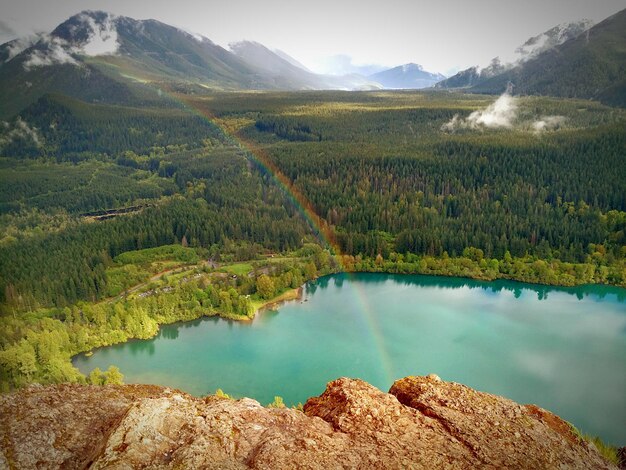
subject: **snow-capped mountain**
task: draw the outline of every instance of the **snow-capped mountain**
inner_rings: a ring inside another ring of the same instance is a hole
[[[590,20],[585,19],[579,21],[563,23],[529,39],[515,50],[515,59],[508,63],[502,63],[499,57],[495,57],[486,67],[475,66],[461,71],[451,77],[436,84],[436,88],[465,88],[474,86],[483,81],[518,66],[542,53],[578,36],[589,29],[594,23]]]

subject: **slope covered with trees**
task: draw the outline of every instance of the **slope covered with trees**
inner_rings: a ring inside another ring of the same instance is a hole
[[[485,112],[495,97],[417,92],[376,93],[307,92],[293,93],[179,95],[179,105],[161,110],[84,103],[58,96],[45,97],[0,132],[0,322],[0,361],[5,389],[33,381],[84,380],[69,362],[70,355],[98,346],[156,334],[158,324],[216,314],[246,318],[256,302],[265,302],[315,276],[343,270],[466,276],[488,280],[501,278],[560,285],[595,283],[626,285],[626,184],[624,111],[591,102],[530,97],[517,100],[511,126],[496,128],[468,125],[471,112]],[[189,272],[174,275],[171,269],[183,266]],[[536,123],[559,122],[550,129]],[[97,374],[95,381],[109,380]]]
[[[608,104],[622,107],[626,106],[626,50],[626,10],[622,10],[573,39],[543,53],[519,66],[481,82],[471,88],[471,91],[485,93],[500,93],[506,89],[509,82],[514,84],[516,93],[595,99]]]

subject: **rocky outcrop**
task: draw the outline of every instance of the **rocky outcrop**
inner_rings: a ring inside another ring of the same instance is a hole
[[[303,411],[284,408],[265,408],[252,399],[233,400],[211,396],[201,399],[168,388],[134,385],[101,387],[72,385],[34,386],[0,397],[0,468],[196,468],[219,469],[259,468],[426,468],[559,468],[616,468],[604,460],[593,447],[575,435],[569,425],[553,414],[534,406],[524,406],[500,397],[475,391],[460,384],[444,382],[435,376],[401,378],[387,394],[360,380],[342,378],[329,383],[323,395],[308,400]]]

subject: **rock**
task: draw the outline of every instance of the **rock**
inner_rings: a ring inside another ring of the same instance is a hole
[[[617,453],[618,457],[619,467],[621,469],[626,469],[626,446],[623,446],[618,449]]]
[[[0,397],[0,468],[206,468],[210,469],[343,468],[618,468],[606,462],[594,448],[574,435],[567,424],[551,413],[534,406],[522,406],[500,397],[478,392],[461,385],[442,381],[438,376],[409,377],[396,382],[387,394],[360,380],[342,378],[329,383],[323,395],[307,400],[303,412],[285,408],[265,408],[252,399],[231,400],[212,396],[198,399],[179,391],[153,386],[134,385],[101,387],[69,385],[31,387]]]

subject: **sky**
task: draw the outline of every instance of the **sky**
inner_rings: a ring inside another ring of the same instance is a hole
[[[101,10],[138,19],[154,19],[200,34],[225,47],[233,41],[252,40],[287,53],[314,71],[325,72],[338,61],[329,58],[339,55],[347,56],[354,64],[392,66],[413,62],[422,65],[426,70],[448,74],[475,65],[486,66],[493,57],[498,56],[505,60],[513,58],[514,50],[528,39],[560,23],[586,18],[598,22],[626,7],[626,0],[377,0],[323,0],[302,2],[295,0],[181,0],[171,1],[149,0],[0,0],[0,43],[33,32],[48,32],[70,16],[86,9]],[[338,62],[347,63],[344,56]]]

